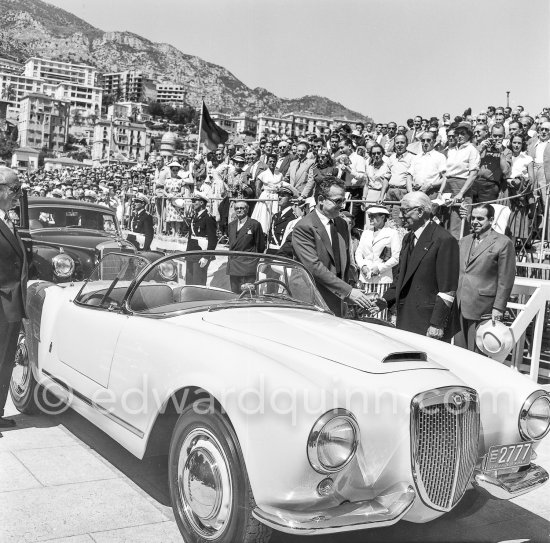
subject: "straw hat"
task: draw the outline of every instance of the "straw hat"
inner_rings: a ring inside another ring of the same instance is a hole
[[[511,351],[514,345],[514,338],[511,329],[500,321],[493,321],[490,319],[479,324],[476,331],[476,344],[480,351],[489,357],[502,363]]]

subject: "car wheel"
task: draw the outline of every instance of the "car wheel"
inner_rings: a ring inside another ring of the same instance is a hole
[[[38,384],[34,376],[31,365],[29,355],[27,341],[24,331],[22,330],[19,335],[15,359],[15,364],[11,376],[9,389],[11,398],[18,411],[22,413],[32,415],[40,413],[53,414],[60,412],[65,404],[45,388]]]
[[[255,504],[244,461],[235,432],[225,418],[217,412],[203,413],[203,409],[194,405],[184,410],[179,418],[173,433],[169,456],[169,482],[172,505],[177,523],[186,543],[203,543],[211,541],[218,543],[268,543],[272,530],[258,521],[252,516]]]

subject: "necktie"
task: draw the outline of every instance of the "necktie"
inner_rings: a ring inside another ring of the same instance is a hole
[[[333,220],[331,219],[329,220],[331,239],[331,243],[333,251],[337,276],[341,277],[342,271],[341,265],[340,250],[340,246],[339,242],[338,233]]]

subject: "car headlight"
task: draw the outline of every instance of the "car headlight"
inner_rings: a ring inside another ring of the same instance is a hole
[[[527,399],[523,405],[519,417],[519,430],[521,435],[524,440],[539,440],[547,435],[550,429],[550,396],[544,391],[540,390],[532,393]]]
[[[52,258],[52,263],[54,272],[57,277],[64,278],[70,277],[73,273],[75,268],[75,263],[72,257],[64,253],[60,253]]]
[[[169,261],[159,263],[159,273],[163,279],[167,280],[171,280],[175,279],[177,271],[176,265],[170,261]]]
[[[309,435],[307,448],[309,461],[314,470],[320,473],[333,473],[341,470],[351,461],[356,452],[359,439],[359,427],[353,415],[344,409],[335,409],[326,413],[316,421]]]

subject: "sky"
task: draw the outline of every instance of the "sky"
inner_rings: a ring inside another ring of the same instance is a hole
[[[184,52],[223,66],[250,87],[263,87],[281,97],[295,98],[310,94],[325,96],[381,122],[399,122],[416,115],[441,117],[442,113],[461,114],[468,106],[476,113],[490,105],[506,105],[506,91],[510,91],[510,106],[523,105],[530,113],[538,113],[543,106],[550,105],[550,2],[545,0],[71,0],[48,0],[51,4],[69,11],[102,30],[131,31],[152,41],[170,43]]]

